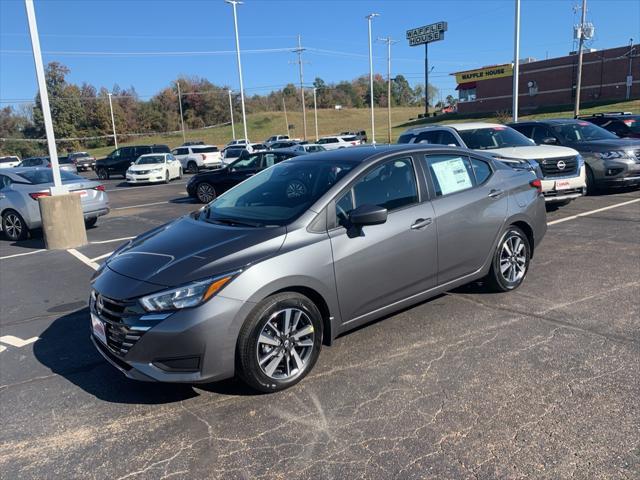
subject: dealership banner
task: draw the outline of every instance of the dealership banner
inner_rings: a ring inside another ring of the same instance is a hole
[[[512,76],[513,74],[513,64],[505,64],[503,65],[498,65],[490,67],[486,67],[479,69],[455,73],[457,83],[459,84],[497,78]]]

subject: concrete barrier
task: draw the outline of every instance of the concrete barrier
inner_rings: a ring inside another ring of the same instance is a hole
[[[44,196],[38,198],[45,244],[46,249],[62,249],[75,248],[83,245],[88,244],[80,196],[79,194],[62,194],[64,195]]]

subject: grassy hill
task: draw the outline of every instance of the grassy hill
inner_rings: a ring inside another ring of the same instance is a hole
[[[318,113],[318,132],[320,136],[332,134],[348,130],[365,130],[371,134],[369,109],[320,109]],[[396,141],[399,134],[410,127],[442,122],[451,123],[471,120],[478,121],[505,122],[511,119],[493,115],[485,116],[477,115],[462,116],[453,114],[416,120],[417,115],[423,111],[422,107],[392,108],[392,142]],[[253,141],[262,141],[272,135],[286,133],[286,124],[283,112],[262,112],[247,115],[247,125],[249,138]],[[187,130],[186,134],[187,140],[199,140],[216,145],[224,145],[232,138],[231,125],[206,129]],[[609,104],[585,105],[581,110],[581,114],[587,114],[610,111],[640,111],[640,100]],[[167,144],[172,148],[183,143],[181,133],[166,135],[156,135],[145,137],[138,137],[125,143],[120,141],[119,145],[147,144],[152,143]],[[376,137],[377,142],[384,143],[388,142],[387,111],[384,107],[375,109]],[[521,119],[537,119],[555,117],[573,117],[571,106],[554,110],[548,110],[521,117]],[[303,125],[301,112],[288,112],[288,122],[296,127],[290,131],[293,138],[303,138]],[[307,110],[307,138],[311,141],[315,139],[315,127],[313,110]],[[92,154],[98,157],[104,156],[113,150],[112,146],[89,150]],[[240,138],[244,136],[241,118],[236,121],[236,136]]]

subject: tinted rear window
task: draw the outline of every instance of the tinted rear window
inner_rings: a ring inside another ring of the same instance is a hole
[[[399,137],[397,143],[400,144],[406,144],[410,143],[413,138],[414,138],[414,134],[410,133],[406,134],[404,134]]]
[[[53,175],[51,169],[43,169],[41,170],[35,170],[20,172],[18,175],[33,184],[38,184],[53,183]],[[61,170],[60,172],[62,181],[84,180],[84,178],[74,174]]]
[[[72,161],[69,157],[65,156],[66,157],[59,157],[58,160],[59,164],[71,164],[72,162]]]
[[[19,161],[18,157],[3,157],[1,158],[0,159],[0,163],[7,163],[12,162]]]
[[[150,150],[153,152],[164,153],[170,153],[170,150],[168,146],[166,145],[154,145],[156,146],[152,146]]]
[[[218,147],[213,146],[211,147],[204,147],[192,148],[193,153],[209,153],[218,152]]]

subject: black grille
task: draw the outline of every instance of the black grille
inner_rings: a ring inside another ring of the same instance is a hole
[[[541,169],[544,177],[561,177],[575,175],[578,169],[578,162],[577,157],[565,157],[561,158],[545,159],[540,162]]]
[[[633,152],[635,156],[636,162],[639,163],[640,163],[640,149],[638,149]]]
[[[140,338],[144,332],[133,328],[128,325],[126,321],[128,317],[137,317],[136,302],[124,302],[116,300],[97,294],[92,306],[92,308],[95,312],[105,324],[105,329],[107,345],[112,352],[118,355],[122,356],[126,354]]]
[[[143,175],[148,174],[151,172],[148,170],[137,170],[132,172],[137,175]]]

